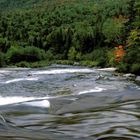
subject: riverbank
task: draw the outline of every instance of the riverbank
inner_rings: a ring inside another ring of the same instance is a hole
[[[49,61],[47,60],[43,60],[41,61],[33,62],[29,62],[23,61],[18,63],[6,65],[6,64],[1,67],[21,67],[34,68],[45,67],[53,64],[68,65],[79,66],[94,67],[100,67],[96,65],[99,63],[95,61],[79,61],[79,62],[71,60],[53,60]]]
[[[48,67],[48,66],[57,64],[60,65],[65,65],[78,66],[82,66],[90,68],[94,68],[98,70],[99,71],[114,72],[114,75],[119,76],[125,77],[126,79],[134,81],[138,84],[140,83],[140,76],[136,74],[130,73],[129,71],[125,71],[125,72],[120,69],[117,67],[102,67],[98,66],[97,67],[98,63],[97,61],[80,61],[78,62],[70,60],[53,60],[51,61],[45,60],[41,61],[35,62],[27,62],[23,61],[19,63],[17,63],[13,65],[4,65],[4,67],[9,68],[9,67],[12,68],[39,68]]]

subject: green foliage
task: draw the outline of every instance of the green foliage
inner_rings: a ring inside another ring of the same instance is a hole
[[[129,20],[127,24],[128,24],[129,30],[127,27],[126,30],[128,31],[127,34],[126,43],[127,47],[126,50],[126,54],[124,58],[123,63],[125,65],[127,65],[127,71],[129,71],[136,74],[140,74],[140,28],[139,30],[140,21],[139,17],[140,11],[140,7],[139,9],[140,2],[137,0],[130,0],[129,5],[129,10],[128,8],[129,13],[128,18],[129,16]]]
[[[14,64],[18,67],[27,67],[34,68],[43,67],[47,66],[51,64],[50,62],[45,60],[40,60],[42,61],[31,62],[21,61],[21,62]]]
[[[0,53],[0,67],[3,67],[5,64],[5,56],[1,51]]]
[[[126,54],[124,58],[124,62],[130,63],[131,64],[136,63],[140,63],[140,58],[139,60],[140,56],[140,47],[136,46],[138,47],[129,47],[127,50]]]
[[[126,47],[126,55],[123,60],[122,64],[119,64],[123,71],[127,71],[128,70],[133,72],[138,71],[139,57],[139,49],[140,43],[139,32],[140,19],[139,21],[140,10],[139,6],[140,4],[139,0],[71,0],[73,1],[65,0],[0,0],[0,51],[3,52],[6,57],[1,56],[0,60],[3,61],[7,60],[8,64],[15,63],[19,66],[31,66],[33,62],[33,67],[42,66],[41,61],[44,65],[50,61],[59,60],[59,62],[67,62],[82,61],[83,65],[98,66],[104,67],[107,66],[115,66],[113,48],[120,43]],[[43,60],[47,60],[45,62],[39,60]],[[132,62],[135,65],[131,65]],[[33,47],[26,47],[31,46]]]
[[[6,10],[8,10],[20,8],[25,8],[26,7],[27,8],[32,7],[37,5],[35,4],[38,4],[44,1],[45,0],[38,0],[40,1],[36,0],[0,0],[0,11],[3,10],[1,11]]]
[[[107,51],[108,53],[107,49],[103,48],[98,48],[100,49],[94,49],[91,53],[83,55],[82,58],[84,60],[88,61],[89,60],[94,62],[92,63],[97,65],[95,66],[105,67],[107,64],[108,59],[107,58]]]
[[[9,48],[10,48],[10,44],[8,40],[6,39],[8,38],[0,38],[0,51],[6,53]]]
[[[130,31],[127,41],[127,46],[131,47],[140,46],[140,29],[134,29]]]
[[[121,72],[128,72],[129,70],[129,65],[126,63],[120,62],[118,66],[118,71]]]
[[[68,59],[71,60],[76,60],[77,51],[76,51],[74,47],[71,47],[68,53]]]
[[[58,53],[64,59],[66,59],[70,48],[75,47],[76,51],[80,51],[81,53],[85,53],[85,51],[89,53],[94,49],[92,48],[98,47],[105,46],[104,39],[108,39],[114,35],[113,39],[120,33],[120,29],[123,23],[120,25],[113,22],[109,23],[108,19],[112,19],[120,14],[126,15],[126,11],[125,11],[127,3],[123,1],[122,2],[118,1],[112,2],[110,0],[100,1],[97,0],[93,1],[87,0],[86,2],[83,0],[79,1],[73,0],[75,1],[70,2],[66,0],[62,1],[61,0],[57,1],[51,0],[53,1],[46,0],[38,2],[41,4],[38,4],[37,0],[23,1],[13,0],[9,1],[7,0],[3,0],[3,3],[7,3],[10,5],[15,4],[18,9],[13,10],[13,12],[6,12],[1,14],[0,23],[0,34],[3,38],[8,37],[8,39],[12,45],[16,42],[16,44],[21,45],[20,43],[41,48],[47,50],[51,49],[54,54]],[[30,9],[19,9],[25,5],[31,5]],[[107,29],[108,27],[108,23],[110,27],[113,27],[113,34],[111,29]],[[34,2],[36,4],[36,8],[32,7]],[[106,33],[110,31],[112,33],[111,35]]]
[[[22,61],[18,63],[15,65],[18,67],[30,67],[29,63],[25,61]]]
[[[136,63],[132,64],[130,71],[133,73],[140,74],[140,63]]]
[[[85,66],[92,67],[96,67],[100,64],[96,61],[84,60],[80,62],[80,65]]]
[[[39,61],[45,59],[46,56],[44,51],[41,49],[35,47],[31,47],[30,46],[28,47],[24,47],[26,48],[21,47],[17,46],[19,47],[11,47],[8,51],[6,55],[7,55],[7,59],[8,63],[17,63],[23,61],[32,62]]]
[[[116,64],[114,52],[114,49],[108,49],[107,52],[106,56],[107,54],[107,66],[114,66],[115,68]]]
[[[73,65],[74,63],[74,61],[70,60],[55,60],[54,63],[56,64],[69,65]]]
[[[129,71],[133,73],[140,74],[140,58],[139,60],[140,56],[140,46],[130,46],[132,47],[128,47],[126,51],[126,54],[122,63],[124,64],[122,65],[127,65],[126,70],[124,71]],[[122,70],[123,72],[123,69]]]
[[[72,32],[70,28],[60,27],[58,28],[53,32],[48,35],[46,39],[47,41],[47,47],[44,49],[52,51],[50,52],[52,53],[57,57],[55,58],[62,59],[67,59],[67,57],[68,51],[71,45],[72,39]]]
[[[124,21],[123,20],[121,21],[118,19],[114,19],[110,18],[112,19],[108,19],[104,22],[103,27],[103,34],[105,35],[107,43],[108,42],[109,42],[113,41],[119,44],[123,43],[121,41],[120,43],[121,36],[123,32],[122,31],[124,24],[123,26]]]

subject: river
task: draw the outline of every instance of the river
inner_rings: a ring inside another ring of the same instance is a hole
[[[74,66],[56,65],[52,65],[48,67],[32,69],[28,68],[1,68],[0,71],[0,140],[140,140],[140,86],[124,77],[115,75],[114,72],[91,68]]]

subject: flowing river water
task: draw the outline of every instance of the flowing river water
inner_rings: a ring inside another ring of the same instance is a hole
[[[128,80],[124,77],[114,75],[114,72],[105,71],[97,69],[73,66],[54,65],[44,68],[31,69],[17,68],[6,68],[0,69],[0,140],[140,140],[140,86],[131,81]]]

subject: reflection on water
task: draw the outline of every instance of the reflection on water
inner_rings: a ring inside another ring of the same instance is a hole
[[[71,140],[80,140],[82,139],[87,140],[140,140],[140,87],[122,77],[114,76],[113,72],[107,72],[99,70],[68,66],[51,66],[51,67],[39,69],[1,69],[0,72],[0,139],[5,140]]]

